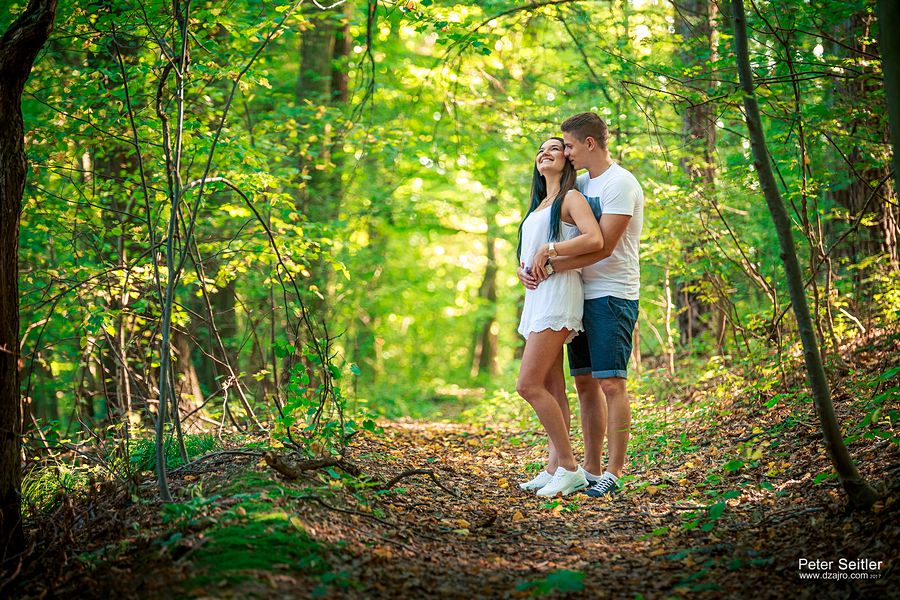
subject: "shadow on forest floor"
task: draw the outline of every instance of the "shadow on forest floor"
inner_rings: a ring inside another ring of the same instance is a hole
[[[354,438],[348,458],[374,480],[384,482],[409,469],[431,470],[440,484],[424,473],[406,476],[389,491],[351,477],[332,466],[288,481],[256,457],[218,456],[172,477],[185,501],[164,507],[149,501],[135,502],[119,485],[97,485],[80,499],[65,497],[54,511],[29,521],[33,550],[12,588],[16,597],[314,597],[455,598],[544,596],[653,598],[888,597],[897,592],[896,548],[900,547],[897,436],[857,435],[849,447],[862,472],[885,496],[869,514],[848,513],[824,450],[812,403],[799,401],[767,402],[757,394],[737,389],[729,399],[710,398],[636,407],[633,461],[623,494],[601,500],[578,495],[547,501],[518,489],[516,484],[541,464],[543,437],[507,427],[411,421],[387,422],[383,434]],[[896,336],[859,350],[855,358],[861,370],[877,368],[868,356],[898,356],[900,342]],[[845,424],[858,421],[857,406],[838,389],[834,403]],[[800,559],[831,561],[833,565],[817,570],[819,582],[801,577]],[[881,561],[840,570],[840,559]],[[898,409],[895,395],[882,410]],[[144,496],[152,496],[152,482],[146,481]]]

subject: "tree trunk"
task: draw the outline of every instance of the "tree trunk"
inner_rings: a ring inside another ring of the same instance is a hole
[[[716,134],[714,105],[708,102],[686,107],[682,115],[682,137],[685,150],[681,160],[681,166],[695,194],[708,195],[713,191],[715,176],[715,148]],[[715,36],[712,22],[716,14],[716,6],[709,0],[683,0],[678,3],[676,13],[676,30],[682,37],[679,53],[682,64],[691,74],[700,71],[706,77],[705,63],[714,58]],[[711,305],[703,302],[698,289],[698,281],[681,279],[676,282],[675,293],[681,344],[690,346],[694,338],[711,329]],[[684,250],[685,264],[690,264],[696,245],[691,244]],[[693,78],[689,76],[685,82],[693,87],[701,84],[692,84]]]
[[[196,368],[192,359],[192,351],[191,340],[187,334],[176,330],[173,335],[177,353],[176,367],[177,375],[175,387],[176,391],[176,399],[182,409],[183,414],[193,413],[195,409],[203,404],[204,398]],[[193,414],[192,418],[183,420],[183,424],[189,432],[199,432],[202,428],[197,414]]]
[[[310,315],[319,323],[328,324],[333,310],[333,271],[332,249],[325,240],[339,234],[333,233],[334,225],[340,213],[342,190],[341,167],[343,160],[341,133],[335,130],[343,120],[334,117],[336,107],[346,104],[348,91],[347,80],[335,65],[342,62],[350,48],[350,33],[347,27],[345,13],[351,3],[347,2],[341,9],[322,10],[314,4],[307,4],[304,8],[312,26],[302,35],[300,51],[300,68],[296,91],[297,107],[302,111],[311,111],[303,118],[311,124],[302,143],[305,147],[298,153],[301,178],[295,200],[298,211],[302,213],[317,238],[324,241],[319,250],[306,259],[309,267],[308,296],[303,299]],[[296,345],[299,349],[305,344],[316,344],[308,332],[301,332]],[[316,373],[318,368],[301,358],[310,374]],[[298,356],[288,356],[284,368],[286,374],[291,361],[297,360]],[[318,384],[314,377],[309,386],[314,389]],[[325,337],[324,330],[313,335]]]
[[[0,562],[23,552],[24,545],[20,508],[21,458],[20,407],[18,277],[18,243],[19,225],[27,166],[24,145],[24,125],[21,109],[21,99],[25,84],[39,51],[46,42],[53,25],[57,0],[31,0],[21,15],[13,22],[0,39],[0,124],[0,206]]]
[[[349,91],[346,70],[341,63],[349,54],[351,46],[348,12],[353,4],[347,1],[340,10],[323,10],[310,3],[305,9],[313,27],[305,32],[301,40],[299,73],[296,92],[298,106],[303,107],[310,103],[312,107],[337,107],[346,103]],[[342,187],[340,168],[342,164],[341,134],[334,129],[340,121],[325,114],[318,113],[311,119],[312,125],[307,134],[308,149],[305,156],[301,153],[299,166],[304,178],[304,184],[297,198],[297,206],[311,223],[327,229],[339,216]],[[325,249],[311,263],[313,294],[309,302],[310,312],[324,322],[328,320],[332,268],[324,256],[330,253]]]
[[[875,63],[870,57],[883,51],[871,40],[874,15],[860,10],[842,24],[834,37],[847,40],[850,49],[833,43],[832,52],[854,68],[869,75],[837,80],[832,95],[836,113],[844,115],[845,139],[850,146],[841,148],[841,155],[835,156],[835,171],[842,174],[831,191],[833,199],[848,211],[848,221],[853,223],[859,214],[875,215],[870,223],[862,226],[849,238],[847,247],[842,249],[854,264],[876,254],[886,254],[893,270],[898,268],[898,240],[900,236],[900,210],[897,206],[896,188],[890,178],[890,164],[873,164],[872,149],[864,147],[859,140],[869,138],[890,145],[889,124],[881,119],[890,105],[886,107],[880,97],[880,87],[875,76]],[[885,69],[884,78],[885,86],[890,86],[891,82]],[[876,190],[876,186],[885,178],[889,179]],[[867,276],[860,272],[858,278],[860,282]],[[890,42],[882,36],[882,42]]]
[[[664,272],[664,306],[665,314],[664,318],[666,337],[665,352],[667,360],[667,374],[671,377],[675,375],[675,364],[674,360],[675,354],[675,346],[671,327],[672,299],[670,280],[670,270],[667,265]]]
[[[486,221],[487,225],[486,244],[486,253],[487,263],[482,284],[479,290],[478,315],[476,322],[471,373],[474,377],[486,374],[493,376],[498,373],[497,357],[498,345],[498,336],[496,320],[497,304],[497,283],[496,244],[498,236],[496,221],[496,215],[498,211],[498,201],[496,196],[492,195],[486,205]]]
[[[93,182],[101,209],[101,217],[105,232],[117,232],[103,242],[101,260],[104,265],[114,265],[118,268],[107,275],[108,297],[99,294],[97,300],[106,303],[100,310],[116,318],[116,334],[105,336],[105,343],[100,344],[100,363],[106,406],[105,419],[110,423],[118,416],[127,415],[131,405],[127,348],[124,342],[127,336],[124,312],[128,299],[126,268],[129,251],[129,237],[126,233],[133,220],[130,216],[135,202],[133,194],[124,203],[120,181],[124,174],[138,173],[137,159],[132,147],[126,143],[108,139],[86,152],[85,176],[89,179],[99,175]],[[122,32],[114,34],[104,32],[104,43],[98,45],[98,50],[87,55],[88,68],[103,74],[102,83],[107,95],[121,92],[125,84],[122,78],[118,76],[117,58],[130,65],[136,62],[140,44],[139,38]],[[125,9],[108,0],[98,3],[98,9],[120,17]],[[70,60],[73,68],[79,68],[84,56],[72,54]],[[128,121],[124,107],[120,116],[123,124]]]
[[[858,473],[845,444],[833,408],[830,392],[804,290],[804,281],[794,243],[791,222],[777,186],[771,166],[759,109],[754,92],[754,83],[750,63],[743,0],[732,0],[736,60],[744,96],[745,117],[759,181],[777,232],[790,295],[803,347],[807,374],[823,433],[825,444],[833,465],[853,507],[869,509],[877,499],[877,494]]]
[[[878,0],[877,11],[879,22],[879,42],[883,68],[883,77],[886,94],[893,159],[894,189],[900,192],[900,39],[897,34],[900,29],[900,7],[895,0]],[[894,244],[899,243],[895,237]]]

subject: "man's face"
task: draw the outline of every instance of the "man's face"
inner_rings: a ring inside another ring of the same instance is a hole
[[[592,139],[587,137],[584,141],[578,140],[576,136],[569,132],[563,132],[564,146],[565,157],[570,161],[576,170],[587,168],[588,164],[588,155],[590,150],[589,146]]]

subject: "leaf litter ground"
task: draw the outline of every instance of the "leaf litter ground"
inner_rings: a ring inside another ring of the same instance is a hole
[[[291,456],[220,455],[172,475],[183,502],[165,507],[130,495],[123,486],[99,482],[80,496],[64,496],[53,511],[33,516],[27,525],[33,543],[28,561],[4,587],[20,597],[383,598],[520,598],[538,596],[657,598],[896,597],[900,455],[897,433],[881,417],[899,408],[897,396],[888,394],[849,437],[851,451],[863,475],[878,486],[883,498],[870,513],[849,513],[825,453],[812,404],[799,395],[788,398],[771,390],[730,390],[708,381],[685,392],[686,398],[661,405],[637,403],[629,474],[623,494],[598,500],[578,494],[549,500],[518,490],[517,483],[531,477],[542,462],[544,438],[503,422],[480,425],[406,420],[384,423],[384,433],[354,438],[346,460],[365,474],[360,478],[348,476],[339,465],[291,473]],[[835,391],[835,406],[846,430],[875,399],[899,385],[897,369],[883,363],[900,350],[896,336],[855,350],[860,371],[887,373],[861,400],[851,375]],[[835,568],[821,570],[819,581],[800,578],[800,559],[833,561]],[[882,561],[842,575],[836,566],[839,559]],[[152,480],[142,482],[142,497],[153,497]],[[389,489],[384,484],[403,474]]]

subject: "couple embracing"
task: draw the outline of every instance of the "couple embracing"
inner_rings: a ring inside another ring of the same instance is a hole
[[[595,113],[580,113],[562,123],[563,138],[552,137],[543,142],[535,158],[530,205],[519,230],[518,254],[520,263],[517,273],[526,290],[519,332],[526,340],[516,391],[533,407],[549,437],[549,450],[545,469],[520,487],[548,497],[584,490],[590,496],[599,497],[618,491],[625,460],[630,428],[630,405],[626,390],[627,366],[632,347],[632,335],[638,312],[639,282],[639,241],[643,219],[643,191],[633,175],[610,159],[607,124]],[[570,415],[563,364],[563,347],[567,345],[570,373],[574,377],[580,405],[585,452],[583,467],[577,464],[569,438]],[[608,463],[602,464],[603,435],[608,436]],[[582,168],[588,172],[575,177]]]

